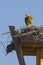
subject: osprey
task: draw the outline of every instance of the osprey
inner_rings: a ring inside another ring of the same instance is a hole
[[[34,21],[32,16],[31,16],[27,14],[25,18],[25,22],[27,26],[30,26],[33,22]]]

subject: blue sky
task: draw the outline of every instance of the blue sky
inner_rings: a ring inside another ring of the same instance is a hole
[[[24,19],[26,14],[29,14],[33,16],[34,20],[33,26],[34,25],[39,26],[43,25],[43,0],[0,0],[0,42],[1,40],[6,47],[9,43],[5,43],[5,41],[7,41],[11,39],[12,38],[7,39],[9,38],[7,37],[11,35],[6,35],[2,36],[1,34],[5,32],[8,32],[9,30],[8,26],[11,25],[17,26],[16,27],[17,29],[20,28],[25,25]],[[16,54],[16,52],[14,51],[6,56],[5,53],[6,55],[6,53],[2,45],[0,43],[0,65],[4,65],[2,64],[7,65],[15,65],[13,64],[18,65],[19,65]],[[31,56],[33,57],[26,57],[25,55],[24,59],[25,57],[26,65],[36,65],[36,59],[35,61],[36,57]]]

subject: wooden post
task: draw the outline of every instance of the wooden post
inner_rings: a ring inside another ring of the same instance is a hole
[[[40,58],[41,65],[43,65],[43,50],[41,50],[41,60]]]
[[[14,39],[14,35],[16,35],[17,34],[15,30],[14,26],[9,26],[12,38],[12,40],[13,40],[15,44],[15,48],[17,55],[20,65],[25,65],[25,63],[22,53],[22,49],[20,45],[20,38],[19,37],[15,38]]]
[[[37,52],[36,61],[36,65],[43,65],[43,50],[38,50]]]
[[[40,58],[41,54],[40,56],[40,50],[37,51],[36,61],[36,65],[40,65]]]

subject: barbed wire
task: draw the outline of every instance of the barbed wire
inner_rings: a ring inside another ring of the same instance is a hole
[[[6,51],[6,49],[2,41],[0,41],[0,43],[3,47],[5,49]]]
[[[6,45],[5,47],[4,43],[9,43],[13,40],[10,39],[9,41],[10,36],[11,37],[9,33],[11,32],[6,32],[8,33],[4,33],[0,35],[0,39],[1,38],[4,36],[2,35],[9,34],[9,35],[6,42],[5,40],[3,41],[4,40],[0,41],[0,43],[3,47],[5,50],[6,52]]]

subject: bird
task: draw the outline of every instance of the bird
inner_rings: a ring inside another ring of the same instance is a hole
[[[26,14],[25,21],[25,23],[27,27],[31,26],[31,25],[34,21],[33,17],[28,14]]]

